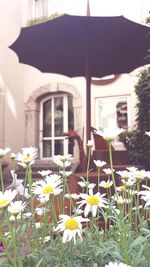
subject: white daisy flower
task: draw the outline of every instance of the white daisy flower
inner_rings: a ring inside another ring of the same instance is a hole
[[[110,188],[113,184],[113,182],[109,180],[105,181],[101,181],[99,185],[101,187],[105,188],[106,189]]]
[[[24,147],[26,148],[22,148],[22,153],[18,153],[16,156],[16,160],[22,164],[25,165],[23,164],[27,165],[29,164],[31,165],[33,164],[37,156],[37,151],[38,149],[34,147]]]
[[[40,229],[42,225],[40,222],[39,222],[35,223],[35,225],[36,229]]]
[[[8,147],[4,149],[1,149],[0,147],[0,158],[2,158],[9,152],[10,152],[11,149]]]
[[[136,170],[133,174],[133,176],[136,180],[141,181],[145,179],[146,177],[147,179],[147,172],[144,170]]]
[[[71,193],[73,194],[65,194],[64,197],[68,199],[72,199],[71,198],[75,200],[79,199],[80,197],[80,195],[75,193]]]
[[[73,211],[73,212],[75,215],[79,215],[83,214],[83,210],[78,208],[74,208]]]
[[[104,129],[104,131],[98,130],[94,130],[95,133],[101,136],[106,140],[108,141],[112,141],[116,139],[117,136],[123,132],[124,132],[124,129],[120,128],[121,129],[116,129],[110,128],[112,129]]]
[[[126,169],[130,172],[136,172],[134,171],[138,170],[138,168],[133,166],[129,167],[126,167]]]
[[[142,195],[141,199],[142,199],[146,202],[145,207],[150,206],[150,187],[146,186],[147,185],[142,185],[143,189],[144,188],[148,190],[138,192],[138,195]]]
[[[17,191],[15,190],[12,191],[10,188],[8,191],[7,189],[4,193],[0,191],[0,209],[4,208],[8,206],[9,206],[10,202],[14,199],[17,194]]]
[[[93,217],[96,217],[97,211],[99,206],[99,208],[105,208],[107,203],[108,203],[108,200],[105,198],[103,197],[107,194],[100,194],[98,191],[94,196],[93,194],[93,190],[91,189],[89,189],[89,194],[80,194],[80,195],[83,200],[79,201],[78,204],[79,204],[78,208],[79,208],[84,205],[86,205],[84,210],[84,214],[85,218],[89,213],[90,212],[92,212]]]
[[[49,175],[49,173],[50,175],[52,171],[50,170],[41,170],[43,171],[38,171],[39,174],[43,177],[45,177]]]
[[[5,232],[4,235],[5,237],[10,238],[11,238],[11,233],[9,232]]]
[[[41,197],[48,198],[50,197],[48,196],[52,194],[55,195],[59,195],[62,190],[62,180],[60,179],[56,181],[50,180],[52,179],[48,179],[44,181],[42,180],[40,180],[38,184],[34,186],[32,186],[32,190],[33,194],[38,195]]]
[[[105,161],[99,160],[94,160],[94,164],[95,164],[97,168],[100,168],[107,164]]]
[[[109,263],[104,266],[107,267],[131,267],[131,266],[123,263],[111,262],[109,262]]]
[[[69,167],[71,164],[71,162],[69,161],[55,161],[55,164],[57,164],[57,166],[61,168],[61,169]]]
[[[32,215],[32,213],[30,212],[26,212],[28,213],[23,213],[23,218],[26,219],[30,218]]]
[[[94,144],[94,140],[88,140],[87,146],[90,147],[92,147]]]
[[[130,177],[127,181],[123,179],[122,181],[124,185],[125,183],[126,188],[130,188],[136,183],[136,179],[131,177],[131,179]]]
[[[117,171],[116,173],[120,175],[122,179],[125,179],[126,180],[130,178],[131,177],[131,173],[129,171],[125,170],[121,171]]]
[[[57,165],[57,162],[61,162],[59,161],[63,162],[71,160],[73,156],[71,154],[67,154],[65,155],[55,155],[53,158],[53,163],[54,161]]]
[[[150,137],[150,131],[146,131],[145,134],[146,135]]]
[[[119,205],[121,205],[125,203],[127,204],[131,202],[132,201],[128,199],[121,196],[116,196],[118,197],[114,197],[114,201],[115,199],[117,203]]]
[[[45,180],[48,181],[50,180],[54,182],[59,181],[61,178],[61,176],[57,174],[52,174],[48,176],[46,176]]]
[[[22,203],[22,201],[14,201],[16,202],[11,202],[9,206],[8,205],[8,210],[12,215],[16,216],[20,213],[25,209],[26,205],[25,203]]]
[[[65,243],[71,241],[73,239],[75,245],[76,241],[76,235],[78,235],[82,240],[82,222],[86,222],[90,220],[86,218],[84,218],[80,216],[71,217],[67,215],[59,215],[60,221],[58,222],[58,226],[56,227],[54,231],[59,232],[63,232],[63,238],[62,242]]]
[[[13,161],[16,157],[16,154],[15,153],[11,153],[10,157]]]
[[[109,176],[110,175],[112,175],[112,172],[116,171],[113,169],[112,171],[111,168],[106,168],[102,170],[106,173],[105,174]]]
[[[60,174],[63,176],[69,177],[72,173],[72,171],[60,171]]]
[[[27,197],[27,200],[30,196],[29,192],[28,194],[28,189],[26,188],[24,188],[23,183],[23,179],[17,179],[17,174],[13,171],[15,170],[11,170],[10,172],[13,179],[12,183],[6,188],[9,189],[16,189],[16,191],[17,191],[19,195],[23,196],[24,195],[26,199]]]
[[[50,241],[50,236],[45,236],[44,239],[44,241],[42,242],[46,243]]]
[[[117,187],[116,186],[116,190],[120,192],[127,192],[127,189],[125,184],[122,185]]]
[[[96,185],[97,184],[91,183],[88,184],[88,189],[94,189],[94,188]]]
[[[37,215],[42,216],[43,214],[44,212],[45,214],[46,208],[42,207],[43,208],[36,208],[35,210],[37,214]]]
[[[79,181],[78,184],[81,188],[84,188],[88,185],[86,184],[90,184],[89,183],[81,181]]]
[[[9,218],[10,223],[11,222],[15,222],[16,220],[20,220],[21,218],[21,214],[16,215],[18,216],[11,215]]]
[[[37,199],[40,203],[41,204],[43,205],[44,204],[48,202],[49,200],[49,194],[48,196],[44,195],[46,196],[41,195],[43,196],[40,195]]]

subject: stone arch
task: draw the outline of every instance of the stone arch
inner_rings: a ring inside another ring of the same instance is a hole
[[[40,106],[40,102],[42,99],[50,94],[59,93],[68,93],[72,95],[73,97],[73,102],[74,122],[74,128],[78,130],[80,135],[81,134],[82,126],[82,120],[81,116],[82,112],[82,104],[81,97],[79,93],[77,88],[72,85],[65,83],[52,83],[41,86],[41,87],[36,89],[29,98],[25,105],[25,145],[28,146],[34,146],[39,148],[39,124]]]

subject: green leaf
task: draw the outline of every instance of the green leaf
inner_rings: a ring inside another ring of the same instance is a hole
[[[146,240],[146,238],[142,236],[138,236],[130,245],[129,247],[129,251],[133,251],[131,250],[138,246],[142,245]]]
[[[40,266],[44,260],[44,257],[40,259],[38,263],[37,263],[35,267],[40,267]]]

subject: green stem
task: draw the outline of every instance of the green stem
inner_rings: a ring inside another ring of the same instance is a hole
[[[111,172],[111,174],[114,186],[115,193],[118,199],[118,193],[116,188],[116,184],[114,174],[113,167],[112,152],[111,141],[108,141],[109,149],[109,157]]]
[[[4,192],[4,183],[3,179],[2,166],[2,158],[0,158],[0,172],[1,180],[1,184],[2,192]]]
[[[99,186],[100,182],[100,167],[98,167],[98,193],[100,190],[100,184]]]
[[[87,185],[86,186],[86,193],[88,193],[88,188],[89,178],[89,174],[90,162],[91,152],[91,148],[89,145],[88,149],[89,147],[88,152],[88,159],[87,163],[86,176]]]

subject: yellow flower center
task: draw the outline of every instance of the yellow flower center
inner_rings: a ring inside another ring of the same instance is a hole
[[[73,230],[78,229],[78,221],[76,219],[72,218],[68,219],[65,223],[65,225],[66,229]]]
[[[126,186],[124,185],[121,186],[121,191],[124,192],[126,191]]]
[[[143,176],[140,171],[136,171],[136,179],[139,180],[143,178]]]
[[[29,162],[33,159],[29,156],[27,155],[23,157],[23,161],[25,162]]]
[[[104,188],[109,188],[110,186],[110,184],[109,183],[105,183],[104,186]]]
[[[43,189],[43,193],[46,194],[52,193],[54,190],[52,186],[47,186]]]
[[[2,208],[8,205],[9,204],[9,200],[7,199],[3,199],[5,200],[0,201],[0,208]]]
[[[98,205],[99,201],[99,200],[97,196],[91,196],[87,199],[87,203],[92,206],[93,205]]]

